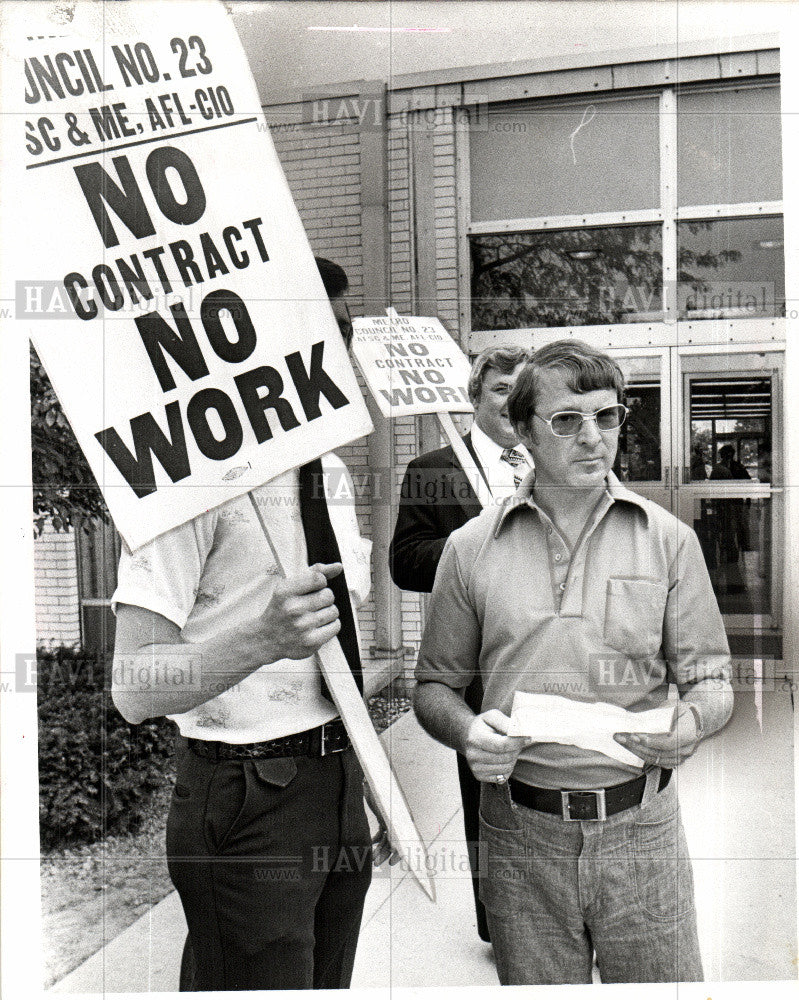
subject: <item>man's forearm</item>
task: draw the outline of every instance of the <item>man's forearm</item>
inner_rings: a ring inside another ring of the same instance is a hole
[[[128,721],[138,723],[150,718],[183,713],[204,703],[236,685],[264,663],[264,642],[258,639],[254,623],[229,629],[203,643],[154,643],[129,652],[116,653],[113,665],[113,688],[115,704]]]
[[[463,753],[469,728],[476,714],[467,706],[458,692],[444,684],[435,682],[419,682],[414,691],[413,704],[415,712],[422,726],[432,737],[445,745]]]
[[[733,693],[731,685],[727,679],[718,679],[714,678],[702,680],[685,689],[681,689],[681,698],[686,704],[694,706],[698,711],[701,724],[701,734],[703,739],[721,729],[727,722],[732,714],[733,704]]]

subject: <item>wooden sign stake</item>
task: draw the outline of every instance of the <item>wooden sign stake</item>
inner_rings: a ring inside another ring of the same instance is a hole
[[[340,716],[343,721],[381,817],[385,824],[391,844],[405,862],[409,870],[428,897],[435,903],[435,890],[426,847],[419,834],[402,790],[392,770],[385,751],[377,735],[338,639],[337,636],[326,643],[317,651],[323,676]],[[265,538],[271,550],[280,573],[285,576],[283,564],[253,495],[251,491],[249,496]],[[424,872],[418,871],[420,857],[425,860]]]
[[[454,451],[460,465],[476,494],[481,504],[484,508],[493,503],[493,497],[489,487],[479,470],[475,466],[474,461],[456,428],[450,412],[442,412],[437,414],[440,423]],[[469,475],[469,468],[475,468],[475,474],[474,481]]]

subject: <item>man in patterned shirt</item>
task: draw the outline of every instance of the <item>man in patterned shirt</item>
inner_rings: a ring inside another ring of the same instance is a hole
[[[277,549],[286,555],[286,578],[282,580],[248,495],[238,497],[162,535],[133,553],[123,552],[114,602],[117,620],[113,695],[118,708],[131,723],[166,715],[179,726],[177,773],[167,826],[169,871],[181,898],[189,930],[181,977],[182,990],[243,990],[347,987],[350,981],[365,895],[371,879],[372,847],[364,808],[362,774],[340,719],[324,688],[315,651],[335,635],[357,642],[352,611],[333,596],[334,579],[344,572],[349,600],[355,609],[369,594],[369,542],[360,536],[353,506],[332,503],[327,514],[339,547],[334,558],[308,566],[302,471],[292,469],[252,492]],[[347,346],[353,332],[344,296],[348,281],[341,267],[320,258],[316,260]],[[322,458],[323,480],[339,484],[349,473],[332,453]],[[388,852],[376,846],[376,863]]]

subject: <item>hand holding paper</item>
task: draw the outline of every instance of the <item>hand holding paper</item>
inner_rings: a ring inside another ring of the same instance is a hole
[[[492,709],[474,717],[468,731],[464,748],[464,755],[477,781],[504,781],[511,774],[521,751],[530,741],[511,732],[512,720],[497,709]]]
[[[508,735],[525,736],[535,741],[573,745],[601,753],[622,763],[640,767],[643,761],[651,760],[654,754],[646,753],[642,740],[648,738],[648,734],[661,734],[660,739],[667,739],[674,717],[674,704],[669,704],[643,712],[630,712],[618,706],[603,702],[589,703],[552,695],[516,692],[514,699]],[[626,748],[614,738],[617,733],[635,734],[636,739],[630,739]]]
[[[636,731],[625,732],[619,731],[614,738],[621,745],[627,748],[647,763],[673,768],[692,755],[699,743],[699,735],[695,718],[691,710],[684,702],[679,702],[673,723],[668,733],[648,735],[647,731],[636,728]]]

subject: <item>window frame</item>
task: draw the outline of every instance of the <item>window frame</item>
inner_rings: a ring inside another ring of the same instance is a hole
[[[462,286],[461,322],[470,355],[494,343],[509,342],[533,347],[561,337],[578,337],[599,346],[675,346],[679,344],[785,343],[785,319],[779,317],[678,320],[676,286],[678,250],[677,223],[686,221],[783,214],[783,200],[726,204],[679,206],[677,202],[677,86],[666,86],[628,91],[614,91],[591,95],[592,102],[616,98],[622,93],[640,97],[659,96],[660,177],[660,206],[656,209],[495,220],[473,222],[471,218],[471,198],[468,115],[464,115],[457,131],[457,152],[459,181],[466,184],[461,214],[463,238],[459,242],[460,270],[465,276]],[[660,223],[662,228],[663,319],[659,321],[593,326],[535,327],[493,331],[472,328],[469,238],[474,235],[629,224]],[[780,86],[779,74],[767,74],[750,80],[704,81],[680,86],[680,92],[711,92]],[[540,100],[541,106],[586,100],[584,96],[576,94]]]

